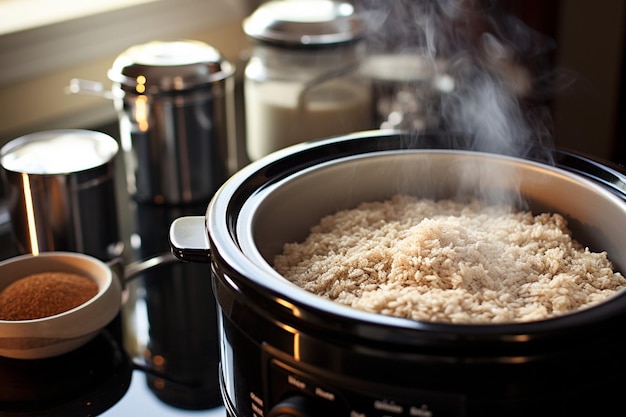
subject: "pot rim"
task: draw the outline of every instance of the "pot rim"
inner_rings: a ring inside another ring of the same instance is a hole
[[[308,167],[315,167],[323,162],[335,161],[347,156],[354,156],[358,141],[358,156],[368,153],[412,149],[422,152],[480,153],[499,158],[508,158],[551,169],[577,180],[597,184],[584,176],[585,172],[569,172],[557,165],[549,167],[544,161],[516,156],[459,148],[459,143],[454,140],[455,148],[429,143],[430,136],[427,132],[420,136],[412,133],[410,137],[401,131],[384,131],[362,132],[298,144],[276,152],[250,164],[231,177],[217,192],[207,208],[205,227],[209,237],[213,261],[217,258],[231,269],[228,278],[232,287],[242,293],[254,294],[258,314],[271,314],[262,305],[279,305],[285,319],[309,323],[313,321],[331,331],[348,331],[353,335],[387,341],[415,342],[415,332],[456,343],[460,340],[473,341],[506,341],[514,343],[550,339],[595,328],[609,319],[626,315],[626,290],[622,290],[600,303],[586,309],[538,321],[514,323],[466,324],[418,321],[362,311],[327,300],[306,291],[276,274],[271,274],[242,251],[237,229],[237,224],[241,208],[246,199],[261,192],[268,187]],[[626,190],[626,176],[620,172],[591,160],[584,160],[588,165],[601,170],[605,177],[599,180],[611,189],[601,188],[606,194],[623,202]],[[387,138],[403,144],[394,148],[374,143]],[[577,154],[565,151],[564,158],[578,158]],[[285,282],[278,288],[272,286],[281,279]],[[416,144],[421,137],[427,139],[423,144]]]

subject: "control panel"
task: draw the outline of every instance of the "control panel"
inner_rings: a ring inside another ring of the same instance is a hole
[[[268,371],[269,383],[268,387],[271,407],[267,417],[329,417],[334,416],[357,417],[461,417],[465,415],[465,401],[462,395],[410,389],[385,385],[373,382],[352,380],[341,376],[331,377],[324,375],[323,379],[310,370],[305,371],[277,359],[271,359]]]

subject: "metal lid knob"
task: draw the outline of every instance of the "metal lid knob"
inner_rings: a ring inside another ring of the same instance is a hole
[[[326,0],[276,0],[261,4],[243,23],[244,32],[251,38],[259,41],[285,47],[309,47],[332,46],[355,41],[362,38],[365,32],[365,26],[356,14],[353,6],[349,3]]]
[[[181,41],[154,41],[139,45],[132,46],[117,57],[108,73],[108,79],[121,84],[123,88],[129,88],[140,93],[160,93],[174,91],[186,90],[200,85],[213,83],[228,77],[234,72],[233,66],[222,58],[219,52],[214,48],[200,41],[183,40]]]

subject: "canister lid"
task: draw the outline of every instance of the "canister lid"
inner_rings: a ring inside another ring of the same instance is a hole
[[[94,168],[108,163],[118,153],[118,143],[111,137],[101,132],[77,129],[61,129],[34,133],[20,137],[9,142],[0,149],[0,160],[3,168],[10,171],[22,173],[42,175],[53,174],[68,174]]]
[[[349,3],[326,0],[273,0],[259,6],[243,23],[244,32],[252,39],[281,46],[298,47],[311,47],[330,46],[354,41],[364,37],[365,27],[357,15],[353,6]]]
[[[108,73],[108,78],[140,93],[148,92],[155,93],[188,89],[204,84],[209,84],[231,76],[234,72],[233,66],[222,58],[218,50],[203,42],[191,40],[182,40],[178,41],[152,41],[144,44],[132,46],[117,57]]]

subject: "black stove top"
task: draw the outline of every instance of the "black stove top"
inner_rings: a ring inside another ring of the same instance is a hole
[[[218,380],[218,352],[216,307],[212,292],[209,264],[188,264],[169,258],[168,232],[171,221],[183,215],[204,215],[207,203],[178,207],[142,206],[129,202],[128,216],[123,216],[121,228],[125,243],[125,261],[130,262],[165,255],[164,262],[130,279],[126,284],[122,309],[116,319],[88,344],[66,355],[40,360],[19,360],[0,357],[0,416],[164,416],[224,417],[226,413],[222,406]],[[2,259],[18,254],[12,240],[5,212],[0,209],[0,255]]]

